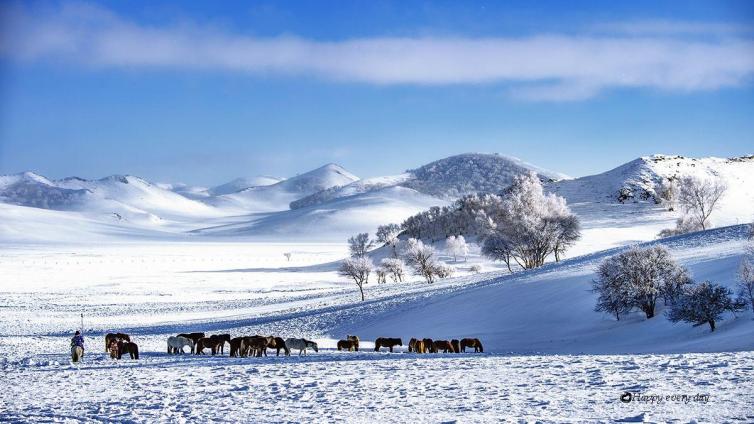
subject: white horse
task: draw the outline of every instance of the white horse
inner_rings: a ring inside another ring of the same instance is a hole
[[[194,344],[192,340],[188,338],[180,336],[172,336],[167,338],[167,352],[170,354],[177,354],[180,352],[182,355],[184,352],[184,347],[188,346],[192,351],[194,347]]]
[[[299,349],[299,355],[303,354],[306,355],[307,348],[313,348],[314,352],[318,352],[318,348],[317,343],[301,338],[289,338],[284,341],[286,345],[290,350]]]

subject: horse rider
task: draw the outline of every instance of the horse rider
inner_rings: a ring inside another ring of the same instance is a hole
[[[84,339],[80,332],[80,331],[77,330],[71,340],[71,348],[80,347],[81,347],[83,351],[84,348]]]

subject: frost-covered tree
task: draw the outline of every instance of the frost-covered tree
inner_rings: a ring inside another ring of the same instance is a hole
[[[380,264],[380,268],[386,275],[390,275],[394,282],[402,282],[405,275],[405,263],[401,259],[395,258],[383,258]]]
[[[709,226],[709,217],[718,205],[727,188],[723,180],[719,177],[704,180],[691,176],[686,176],[681,179],[679,183],[678,203],[685,213],[703,230]]]
[[[752,310],[754,310],[754,249],[750,247],[749,249],[749,253],[743,258],[739,268],[738,276],[739,282],[738,281],[739,296],[747,301],[751,304]]]
[[[350,238],[349,237],[348,241],[351,257],[357,258],[358,257],[363,257],[367,254],[370,249],[374,247],[374,243],[369,237],[369,233],[360,233]]]
[[[482,269],[481,265],[475,264],[469,267],[469,271],[473,273],[480,273]]]
[[[376,233],[377,241],[382,244],[386,246],[390,246],[394,257],[397,255],[396,248],[398,241],[398,236],[401,231],[401,226],[397,224],[392,223],[390,224],[382,225],[378,227]]]
[[[437,273],[441,270],[437,263],[437,259],[435,253],[435,249],[431,246],[424,245],[422,241],[411,238],[406,241],[402,254],[407,265],[413,268],[415,274],[422,276],[429,283],[433,283]]]
[[[679,186],[677,178],[673,177],[663,179],[656,191],[660,202],[670,211],[674,211],[677,205],[679,194]]]
[[[644,248],[635,247],[606,259],[600,265],[593,288],[599,294],[597,309],[618,315],[636,307],[646,314],[647,319],[654,317],[657,300],[663,299],[665,304],[673,304],[684,286],[689,283],[690,279],[686,270],[674,261],[666,249],[660,246]],[[629,309],[625,310],[625,305],[630,305]]]
[[[369,276],[374,267],[374,266],[370,258],[364,256],[358,257],[346,258],[342,263],[339,269],[339,274],[352,279],[356,284],[360,291],[362,301],[365,300],[365,296],[363,286],[368,283]]]
[[[734,312],[740,311],[744,305],[742,301],[734,300],[731,296],[731,290],[720,285],[709,282],[702,282],[704,283],[689,286],[683,289],[683,293],[667,313],[667,318],[673,322],[683,321],[691,323],[695,326],[709,324],[711,331],[715,331],[716,322],[722,319],[723,313],[727,311]]]
[[[510,258],[525,270],[541,266],[550,254],[555,254],[558,259],[565,250],[580,237],[580,228],[578,219],[567,206],[564,198],[553,194],[545,194],[540,181],[534,173],[516,177],[513,183],[502,195],[501,202],[487,213],[493,226],[490,232],[503,239],[510,248]]]
[[[453,256],[455,262],[457,262],[457,257],[460,256],[466,258],[469,252],[469,248],[467,243],[463,235],[459,235],[457,236],[449,236],[446,240],[446,247],[449,254]]]

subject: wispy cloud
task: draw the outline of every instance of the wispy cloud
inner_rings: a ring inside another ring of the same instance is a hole
[[[52,60],[88,67],[213,70],[275,76],[312,76],[328,80],[393,85],[507,84],[513,97],[531,100],[553,101],[586,99],[612,88],[645,88],[678,92],[719,89],[748,83],[754,73],[754,40],[746,29],[714,24],[659,22],[609,24],[605,33],[561,34],[491,38],[435,37],[366,38],[337,41],[319,41],[290,36],[259,38],[215,28],[185,23],[158,27],[135,24],[98,7],[71,5],[46,13],[15,8],[4,10],[5,32],[0,43],[0,53],[13,60],[34,62]],[[684,37],[685,32],[707,37]]]

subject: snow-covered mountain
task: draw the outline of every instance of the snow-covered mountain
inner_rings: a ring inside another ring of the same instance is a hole
[[[563,174],[542,169],[516,158],[495,154],[467,153],[438,160],[395,176],[373,178],[358,181],[345,186],[331,188],[293,202],[290,208],[295,209],[324,203],[336,199],[381,190],[387,187],[399,186],[411,189],[423,194],[446,200],[454,199],[467,194],[482,192],[499,192],[510,184],[515,176],[532,171],[536,172],[543,181],[549,181],[570,178]]]
[[[97,180],[86,180],[74,177],[54,181],[30,172],[0,177],[0,201],[9,205],[0,212],[18,220],[31,207],[65,212],[60,220],[73,221],[77,212],[86,223],[98,221],[115,226],[118,237],[129,231],[127,227],[134,226],[140,232],[153,228],[162,238],[166,231],[179,235],[191,234],[251,237],[280,237],[330,241],[341,240],[356,232],[374,232],[379,224],[402,222],[407,217],[431,206],[447,204],[460,195],[476,192],[499,192],[518,174],[533,171],[539,174],[548,190],[564,196],[582,221],[583,238],[573,250],[577,254],[653,239],[660,230],[671,227],[678,215],[655,203],[655,189],[663,179],[691,175],[702,177],[716,175],[724,179],[729,188],[712,220],[714,225],[727,225],[750,221],[754,216],[754,157],[750,156],[729,159],[711,158],[700,159],[659,155],[639,158],[601,174],[572,179],[555,172],[547,171],[506,156],[485,154],[462,154],[442,159],[397,175],[360,179],[340,166],[332,164],[268,185],[259,185],[273,180],[241,179],[209,189],[178,184],[154,184],[138,177],[117,175]],[[46,214],[29,214],[29,222],[36,219],[55,220],[56,213]],[[257,185],[232,191],[249,183]],[[93,231],[99,234],[104,228],[97,226]],[[604,231],[611,231],[611,238],[604,237]],[[12,209],[12,205],[24,206],[22,210]],[[54,225],[42,226],[54,230]]]

